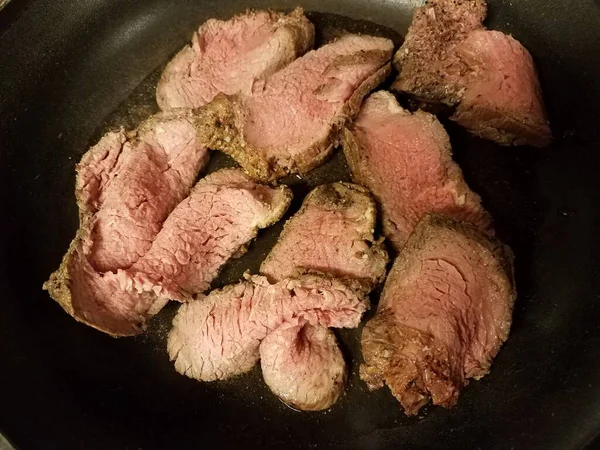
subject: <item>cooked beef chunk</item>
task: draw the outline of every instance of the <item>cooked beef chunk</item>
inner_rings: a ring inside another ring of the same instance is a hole
[[[157,86],[157,104],[164,110],[178,107],[195,108],[208,104],[219,92],[230,95],[242,91],[250,91],[255,82],[276,72],[310,49],[314,41],[314,27],[303,14],[302,9],[298,8],[289,14],[267,11],[250,11],[226,21],[211,19],[204,23],[194,35],[191,44],[182,49],[166,67]]]
[[[272,281],[277,281],[306,272],[319,272],[349,280],[359,280],[358,286],[367,292],[384,279],[388,257],[381,241],[375,241],[373,234],[376,218],[376,210],[374,202],[365,188],[348,183],[334,183],[316,188],[306,197],[300,210],[286,224],[278,242],[261,266],[261,272]],[[301,410],[314,410],[330,408],[344,392],[346,376],[346,366],[333,333],[328,329],[307,324],[275,330],[261,343],[260,353],[263,376],[270,389],[284,401]]]
[[[472,31],[483,27],[482,23],[487,13],[487,6],[485,0],[428,0],[426,4],[416,10],[410,27],[403,44],[394,56],[394,64],[400,73],[392,87],[396,90],[409,93],[424,101],[441,102],[453,106],[460,102],[462,96],[460,89],[461,74],[459,68],[454,66],[454,48]]]
[[[134,289],[140,292],[153,291],[159,296],[182,301],[190,299],[191,295],[205,291],[216,277],[224,263],[236,254],[257,235],[259,229],[270,226],[281,218],[289,206],[292,196],[288,187],[273,188],[257,183],[239,169],[223,169],[200,180],[187,198],[176,207],[166,220],[148,252],[128,271],[119,271],[118,276],[124,289]]]
[[[289,205],[291,194],[288,188],[271,188],[259,185],[238,169],[225,169],[210,175],[198,182],[189,197],[180,203],[166,221],[148,252],[129,269],[100,274],[89,262],[93,241],[91,231],[95,216],[84,216],[80,229],[61,265],[44,286],[66,311],[78,320],[115,336],[133,335],[144,331],[146,320],[161,309],[169,298],[180,300],[189,298],[191,294],[205,290],[218,273],[221,266],[245,244],[256,236],[257,229],[267,226],[280,218]]]
[[[277,396],[290,405],[301,410],[312,411],[327,409],[333,405],[344,392],[347,375],[346,365],[334,334],[326,327],[299,324],[295,326],[281,326],[266,336],[260,345],[260,356],[263,376],[266,383]]]
[[[364,360],[359,373],[372,390],[387,384],[408,415],[415,414],[431,399],[434,404],[449,407],[455,404],[460,391],[469,378],[479,379],[488,373],[492,361],[507,338],[510,329],[512,309],[516,294],[512,271],[512,254],[509,249],[471,224],[442,216],[428,215],[420,222],[397,259],[387,279],[376,316],[365,325],[362,337],[362,349]]]
[[[346,35],[338,40],[306,54],[262,83],[256,83],[251,94],[240,94],[230,98],[218,97],[209,105],[199,111],[200,132],[209,147],[223,151],[231,156],[253,177],[263,180],[271,180],[293,173],[304,173],[322,163],[330,153],[338,137],[339,128],[350,118],[354,117],[364,96],[384,79],[390,69],[389,61],[393,50],[393,43],[386,39],[368,36]]]
[[[275,281],[307,272],[320,272],[340,278],[351,278],[364,281],[369,289],[383,280],[388,257],[381,241],[376,241],[373,235],[376,219],[376,205],[366,189],[353,184],[340,182],[317,187],[306,197],[301,208],[286,224],[278,241],[261,266],[260,273]]]
[[[505,145],[530,145],[538,147],[545,147],[551,143],[551,133],[546,116],[541,91],[532,57],[524,47],[512,37],[497,31],[480,30],[472,32],[455,50],[462,63],[468,67],[465,77],[466,84],[463,96],[454,114],[451,118],[475,135]]]
[[[511,37],[499,32],[484,30],[482,23],[486,13],[485,0],[429,0],[425,6],[418,8],[404,43],[395,56],[394,62],[400,74],[391,88],[408,93],[426,102],[439,102],[458,107],[452,118],[475,135],[492,140],[503,145],[531,145],[541,147],[549,145],[551,141],[551,133],[547,120],[539,83],[533,60],[527,50],[517,41]]]
[[[205,381],[229,378],[250,370],[258,361],[260,341],[272,331],[284,325],[295,326],[303,322],[330,327],[356,327],[368,306],[367,300],[341,282],[322,276],[307,275],[294,279],[287,279],[271,285],[265,277],[255,276],[244,282],[211,292],[205,299],[183,304],[173,322],[173,326],[168,338],[168,351],[177,371],[192,378]]]
[[[354,181],[369,188],[379,203],[382,211],[384,235],[400,250],[421,218],[428,212],[435,212],[458,217],[486,229],[490,226],[489,216],[481,206],[479,196],[470,190],[464,180],[460,168],[452,159],[449,138],[443,127],[433,115],[420,111],[411,113],[403,109],[391,93],[379,91],[370,96],[364,103],[355,123],[343,132],[344,150]]]
[[[76,192],[81,214],[95,214],[91,232],[92,247],[88,259],[93,268],[100,272],[128,268],[149,250],[154,238],[161,228],[163,222],[176,205],[187,195],[199,172],[208,160],[208,149],[197,139],[193,115],[189,111],[177,110],[153,116],[138,129],[136,138],[129,139],[124,131],[108,133],[84,155],[77,167]]]

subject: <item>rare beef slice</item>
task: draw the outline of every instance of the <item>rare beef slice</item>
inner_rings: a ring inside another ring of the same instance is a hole
[[[263,276],[252,276],[246,281],[211,292],[206,298],[183,304],[173,321],[173,327],[168,336],[168,351],[177,371],[191,378],[203,381],[226,379],[247,372],[258,362],[260,342],[271,332],[277,329],[297,326],[305,322],[328,327],[356,327],[368,306],[367,299],[337,280],[323,276],[305,275],[294,279],[285,279],[273,285]]]
[[[230,95],[251,90],[254,83],[276,72],[313,47],[314,38],[314,28],[304,15],[302,9],[298,8],[289,14],[285,14],[271,11],[249,11],[226,21],[211,19],[204,23],[193,36],[191,44],[183,48],[167,65],[158,83],[156,96],[158,105],[164,110],[180,107],[195,108],[208,104],[219,93]]]
[[[279,220],[288,208],[292,197],[291,191],[285,186],[274,188],[257,183],[240,169],[224,169],[209,175],[198,182],[188,197],[177,206],[167,219],[148,252],[127,271],[119,271],[118,275],[124,289],[133,289],[139,292],[152,291],[159,296],[181,301],[189,300],[193,294],[204,292],[217,276],[221,267],[232,257],[245,249],[245,245],[255,238],[259,229],[266,228]]]
[[[551,143],[551,132],[548,124],[537,74],[531,55],[517,40],[501,32],[485,30],[482,23],[486,15],[487,8],[484,0],[429,0],[425,6],[417,9],[404,43],[395,55],[394,62],[399,74],[391,89],[408,93],[425,102],[443,103],[456,108],[453,119],[477,136],[494,141],[502,145],[529,145],[543,147]]]
[[[261,180],[273,180],[292,173],[304,173],[319,165],[327,158],[337,141],[340,127],[356,115],[363,97],[383,80],[390,71],[389,61],[394,47],[390,40],[369,36],[347,35],[336,41],[308,53],[261,83],[256,83],[251,93],[227,97],[218,97],[208,106],[198,111],[200,134],[209,147],[225,152],[231,156],[252,176]]]
[[[204,291],[217,275],[221,266],[256,235],[258,228],[267,226],[281,217],[289,204],[292,195],[287,188],[271,188],[257,184],[239,169],[225,169],[210,175],[198,182],[189,197],[181,202],[165,222],[148,252],[130,268],[101,273],[92,266],[89,259],[93,246],[92,231],[95,215],[84,215],[79,231],[61,265],[44,286],[66,311],[78,320],[114,336],[137,335],[145,329],[147,319],[159,311],[169,299],[186,300],[196,293]]]
[[[454,405],[462,388],[470,378],[479,379],[488,373],[493,359],[508,336],[516,292],[513,278],[512,251],[471,224],[443,216],[427,215],[418,225],[395,262],[386,282],[376,316],[365,325],[362,336],[362,350],[364,361],[360,369],[360,376],[372,390],[387,384],[408,415],[415,414],[431,399],[433,404],[448,407]]]
[[[376,221],[376,207],[367,190],[359,186],[341,182],[321,186],[313,190],[305,199],[301,208],[286,224],[278,241],[261,266],[261,272],[272,281],[277,281],[306,272],[320,272],[348,281],[366,293],[382,281],[385,275],[388,258],[382,240],[375,240],[373,233]],[[344,392],[347,368],[333,332],[326,328],[308,324],[300,324],[294,327],[285,327],[271,332],[260,344],[260,354],[263,377],[270,389],[285,402],[301,410],[320,410],[330,408]]]
[[[401,107],[391,93],[380,91],[373,94],[365,101],[355,122],[343,132],[343,142],[344,152],[354,181],[368,188],[379,203],[381,207],[384,233],[397,250],[401,249],[418,222],[427,212],[435,212],[462,218],[487,230],[490,226],[490,218],[481,205],[479,196],[470,190],[463,178],[461,170],[452,158],[449,138],[443,127],[433,115],[422,111],[411,113]]]
[[[81,215],[93,215],[90,225],[90,246],[88,259],[94,269],[100,272],[128,268],[148,251],[163,222],[176,205],[187,196],[200,171],[208,161],[209,154],[207,149],[197,138],[194,117],[189,110],[175,110],[154,116],[141,125],[136,132],[127,134],[123,131],[108,133],[82,157],[81,162],[77,165],[76,194]]]

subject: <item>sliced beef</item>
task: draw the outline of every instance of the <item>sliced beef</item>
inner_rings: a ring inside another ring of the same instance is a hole
[[[300,210],[287,222],[278,241],[261,266],[260,273],[275,281],[307,272],[320,272],[340,278],[351,278],[364,281],[369,289],[383,280],[388,257],[381,241],[374,240],[373,232],[376,221],[376,205],[366,189],[353,184],[341,182],[320,186],[313,190],[305,199]]]
[[[138,334],[144,330],[146,321],[163,307],[166,301],[158,298],[152,293],[146,293],[138,294],[134,292],[122,290],[118,279],[114,272],[100,273],[93,268],[88,259],[89,253],[89,227],[84,223],[77,236],[73,241],[58,270],[53,273],[44,285],[44,289],[48,290],[50,296],[60,304],[66,312],[77,320],[90,326],[114,336],[126,336]]]
[[[400,250],[421,218],[428,212],[436,212],[461,218],[486,229],[490,226],[489,216],[481,206],[479,196],[470,190],[463,178],[461,170],[452,159],[449,138],[443,127],[433,115],[420,111],[411,113],[403,109],[391,93],[379,91],[370,96],[364,103],[354,124],[343,132],[344,151],[354,181],[369,188],[381,206],[384,234],[392,242],[396,249]]]
[[[512,37],[497,31],[478,30],[471,33],[456,49],[456,53],[461,62],[468,68],[465,75],[466,83],[462,99],[451,118],[477,136],[494,141],[503,145],[530,145],[538,147],[545,147],[551,143],[551,132],[547,120],[540,87],[533,60],[528,51],[516,40]]]
[[[300,210],[286,224],[279,240],[261,266],[261,272],[274,282],[306,272],[320,272],[347,280],[359,281],[358,287],[367,292],[384,279],[388,259],[387,254],[380,240],[376,241],[373,235],[376,219],[376,207],[367,190],[359,186],[348,183],[334,183],[316,188],[306,197]],[[333,333],[325,328],[307,324],[274,330],[261,344],[260,353],[263,376],[270,389],[284,401],[299,409],[308,410],[326,409],[333,405],[345,390],[346,366]]]
[[[363,97],[386,77],[390,69],[389,62],[393,48],[392,42],[386,39],[368,36],[346,35],[338,40],[306,54],[269,78],[263,83],[256,83],[251,94],[240,94],[231,98],[219,97],[200,112],[200,132],[209,147],[223,151],[231,156],[252,176],[262,180],[271,180],[293,173],[304,173],[322,163],[330,153],[338,137],[339,128],[357,113]]]
[[[183,304],[176,315],[168,339],[168,351],[177,371],[189,377],[204,381],[226,379],[250,370],[258,360],[260,343],[269,333],[283,325],[296,326],[303,322],[332,327],[356,327],[369,304],[365,298],[335,279],[308,274],[295,279],[287,279],[272,285],[264,277],[255,276],[244,282],[211,292],[205,299]]]
[[[168,217],[148,252],[127,271],[119,271],[118,275],[124,289],[134,289],[139,292],[152,291],[159,296],[182,301],[190,299],[191,295],[205,291],[217,276],[221,267],[257,235],[259,229],[267,227],[279,220],[288,208],[292,197],[291,191],[286,187],[273,188],[257,183],[239,169],[223,169],[200,180],[187,198],[178,205]]]
[[[226,21],[211,19],[204,23],[193,36],[191,44],[182,49],[166,67],[157,86],[157,102],[161,109],[165,110],[178,107],[195,108],[208,104],[219,92],[230,95],[242,91],[250,91],[255,82],[276,72],[310,49],[314,41],[314,28],[304,15],[302,9],[298,8],[289,14],[267,11],[250,11]]]
[[[100,272],[110,271],[129,267],[148,251],[163,222],[176,205],[188,194],[199,172],[208,160],[208,149],[197,139],[194,118],[190,111],[178,110],[157,115],[145,122],[129,139],[125,132],[109,133],[85,154],[77,167],[76,192],[81,214],[94,214],[90,237],[91,247],[88,258],[92,267]]]
[[[288,404],[301,410],[312,411],[327,409],[335,403],[344,392],[347,376],[346,365],[334,334],[326,327],[299,324],[295,326],[281,326],[267,336],[260,344],[260,355],[263,377],[269,388]]]
[[[512,272],[512,254],[508,248],[470,224],[442,216],[428,215],[420,222],[397,259],[387,279],[376,316],[365,325],[362,337],[363,364],[360,369],[361,377],[372,390],[387,384],[408,415],[415,414],[431,399],[434,404],[449,407],[455,404],[460,391],[470,378],[478,379],[487,374],[493,359],[508,336],[513,305],[516,294]]]
[[[147,320],[161,309],[168,299],[185,300],[195,293],[204,291],[218,274],[220,267],[255,236],[258,229],[269,225],[281,217],[289,205],[291,194],[288,188],[271,188],[259,185],[238,169],[226,169],[210,175],[198,182],[190,196],[180,203],[165,222],[148,252],[129,269],[99,273],[90,262],[90,252],[93,247],[92,233],[95,216],[84,216],[80,229],[61,265],[44,286],[66,311],[78,320],[115,336],[135,335],[143,331]]]
[[[531,145],[541,147],[547,146],[551,141],[551,132],[547,120],[536,70],[530,54],[518,41],[500,32],[485,30],[482,24],[486,14],[485,0],[429,0],[425,6],[417,9],[405,41],[393,60],[400,74],[391,88],[408,93],[426,102],[439,102],[458,107],[452,118],[477,136],[495,141],[503,145]]]
[[[485,0],[428,0],[424,6],[417,8],[403,44],[394,56],[394,64],[400,74],[391,88],[396,90],[409,93],[424,101],[444,103],[453,106],[460,102],[462,95],[460,91],[461,75],[453,56],[456,45],[466,38],[471,31],[484,28],[482,23],[487,13],[487,6]]]

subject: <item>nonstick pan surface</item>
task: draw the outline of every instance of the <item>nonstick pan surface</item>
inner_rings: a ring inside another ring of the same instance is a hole
[[[229,382],[202,384],[176,374],[166,355],[165,340],[177,304],[170,305],[153,320],[147,335],[116,340],[72,320],[40,287],[59,263],[78,225],[74,191],[74,166],[81,156],[108,128],[123,125],[131,128],[157,109],[153,90],[163,65],[188,40],[196,26],[210,17],[227,18],[249,7],[291,9],[297,1],[185,0],[13,0],[0,14],[0,431],[19,449],[345,448],[370,449],[404,448],[559,449],[580,448],[592,442],[600,429],[600,136],[600,7],[596,0],[490,0],[489,27],[513,34],[532,52],[538,67],[556,142],[549,149],[503,148],[468,136],[462,129],[447,123],[457,161],[495,219],[499,236],[515,250],[518,294],[511,337],[495,361],[490,375],[466,387],[455,409],[426,407],[418,417],[406,418],[387,389],[370,393],[358,378],[360,329],[339,334],[352,371],[347,394],[327,413],[298,413],[278,401],[265,387],[258,370]],[[418,0],[306,0],[301,3],[317,26],[319,43],[347,31],[385,35],[400,44]],[[246,268],[255,271],[281,231],[281,224],[263,232],[246,255],[228,266],[216,286],[237,280]],[[338,151],[329,163],[292,184],[296,198],[288,215],[296,211],[305,193],[320,183],[349,178],[343,157]],[[210,169],[233,164],[225,156],[214,154]]]

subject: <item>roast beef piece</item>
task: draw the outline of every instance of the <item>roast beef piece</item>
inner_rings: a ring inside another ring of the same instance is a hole
[[[197,176],[208,160],[208,149],[197,139],[193,114],[189,111],[177,110],[153,116],[138,129],[136,137],[128,138],[124,131],[108,133],[84,155],[77,167],[76,192],[81,214],[95,214],[91,229],[91,248],[87,256],[93,268],[100,272],[110,271],[129,267],[148,251],[163,222],[176,205],[187,195]]]
[[[306,54],[269,78],[263,83],[256,83],[251,93],[228,97],[218,97],[209,105],[199,111],[200,132],[209,147],[220,150],[230,155],[253,177],[263,180],[273,180],[291,173],[304,173],[322,163],[330,153],[338,138],[339,128],[357,113],[363,97],[386,77],[390,70],[389,62],[393,48],[392,42],[386,39],[368,36],[346,35],[336,41]]]
[[[496,31],[479,30],[471,33],[457,48],[456,52],[461,62],[468,68],[465,76],[466,84],[463,96],[452,118],[476,136],[494,141],[503,145],[530,145],[538,147],[544,147],[550,144],[552,136],[547,120],[540,87],[532,57],[526,49],[516,40],[510,36]]]
[[[138,294],[134,292],[122,290],[118,279],[113,271],[102,274],[95,270],[88,260],[89,252],[86,248],[89,243],[89,227],[83,224],[78,235],[73,241],[58,270],[53,273],[44,285],[44,289],[48,290],[50,296],[60,304],[66,312],[77,320],[90,326],[114,336],[126,336],[138,334],[144,330],[146,321],[163,307],[167,300],[157,298],[153,293],[146,293]]]
[[[173,327],[168,336],[168,351],[177,371],[192,378],[205,381],[229,378],[250,370],[258,360],[260,342],[272,331],[282,326],[296,326],[304,322],[331,327],[356,327],[368,306],[366,298],[335,279],[314,275],[307,275],[292,279],[286,279],[271,285],[265,277],[255,276],[244,282],[211,292],[205,299],[183,304],[173,321]]]
[[[442,216],[428,215],[420,222],[397,259],[387,279],[376,316],[365,325],[362,337],[362,349],[364,361],[360,369],[361,376],[372,390],[387,384],[408,415],[415,414],[431,399],[434,404],[449,407],[455,404],[460,391],[470,378],[478,379],[487,374],[493,359],[508,336],[513,305],[516,294],[512,271],[512,254],[509,249],[471,224]]]
[[[371,95],[364,103],[354,124],[343,132],[344,151],[354,181],[369,188],[381,207],[384,233],[397,250],[401,249],[418,222],[427,212],[436,212],[461,218],[486,229],[490,226],[489,216],[481,206],[479,196],[470,190],[463,178],[461,170],[452,159],[449,138],[443,127],[433,115],[422,111],[411,113],[403,109],[391,93],[380,91]]]
[[[307,325],[282,326],[269,334],[260,344],[260,357],[264,380],[271,390],[287,403],[298,409],[312,411],[327,409],[337,401],[344,391],[347,375],[346,364],[333,333],[326,327]]]
[[[180,300],[189,299],[193,293],[204,291],[218,274],[220,267],[256,235],[258,229],[267,226],[280,218],[288,207],[292,195],[288,188],[271,188],[259,185],[238,169],[225,169],[210,175],[198,182],[190,196],[179,204],[164,223],[149,251],[129,269],[99,273],[88,261],[93,242],[90,236],[95,216],[84,214],[80,229],[61,265],[44,286],[66,311],[77,319],[100,330],[116,336],[135,335],[144,330],[147,319],[160,310],[169,298]]]
[[[320,272],[340,278],[351,278],[364,281],[368,290],[383,280],[388,257],[381,241],[376,241],[373,235],[377,213],[375,203],[365,188],[348,183],[338,182],[317,187],[305,199],[300,210],[287,222],[277,243],[262,264],[260,269],[261,273],[274,281],[308,272]]]
[[[424,101],[444,103],[453,106],[460,102],[462,95],[460,91],[461,75],[460,70],[454,63],[454,52],[456,45],[466,38],[472,30],[482,29],[487,12],[486,0],[428,0],[425,6],[417,8],[403,44],[394,56],[394,64],[400,74],[392,86],[396,90],[409,93]]]
[[[547,120],[536,70],[530,54],[518,41],[500,32],[484,30],[482,23],[486,14],[485,0],[429,0],[425,6],[417,9],[404,43],[393,60],[400,74],[391,88],[399,91],[406,92],[426,102],[441,102],[458,108],[452,118],[477,136],[495,141],[503,145],[531,145],[541,147],[550,145],[551,133]]]
[[[288,208],[292,197],[291,191],[285,186],[273,188],[257,183],[239,169],[223,169],[200,180],[187,198],[178,205],[169,216],[146,255],[126,271],[119,271],[118,275],[123,289],[133,289],[140,292],[153,291],[159,296],[182,301],[191,299],[191,295],[205,291],[216,277],[226,261],[244,249],[246,244],[256,237],[259,229],[267,227],[279,220]]]
[[[314,38],[314,27],[303,14],[302,9],[298,8],[289,14],[267,11],[250,11],[226,21],[211,19],[204,23],[193,36],[191,44],[182,49],[166,67],[157,86],[157,104],[164,110],[178,107],[195,108],[210,102],[219,93],[234,94],[240,91],[250,91],[256,81],[272,74],[284,67],[313,46]]]
[[[261,272],[272,281],[277,281],[306,272],[319,272],[349,280],[357,280],[360,288],[367,292],[384,279],[388,257],[381,241],[376,241],[373,235],[376,219],[376,207],[367,190],[359,186],[348,183],[334,183],[316,188],[306,197],[300,210],[286,224],[278,242],[261,265]],[[275,330],[261,343],[260,353],[263,376],[270,389],[284,401],[301,410],[316,410],[330,408],[344,392],[346,376],[346,366],[333,333],[325,328],[307,324]]]

